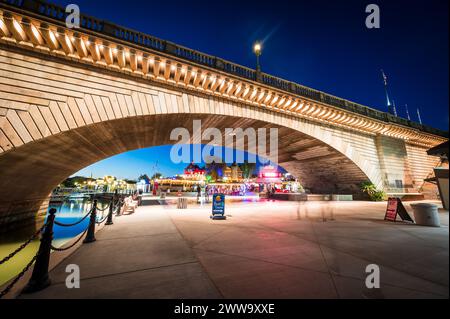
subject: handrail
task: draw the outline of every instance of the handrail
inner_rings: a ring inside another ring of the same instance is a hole
[[[304,97],[319,102],[325,103],[332,106],[379,120],[385,122],[389,122],[409,127],[432,134],[448,137],[448,132],[392,115],[358,103],[353,102],[289,81],[264,73],[258,75],[256,70],[203,53],[156,37],[80,13],[80,23],[82,29],[105,35],[146,48],[164,53],[175,57],[222,71],[226,73],[252,81],[256,81],[268,86]],[[61,22],[65,22],[67,15],[64,7],[42,0],[0,0],[0,5],[5,4],[36,15]]]

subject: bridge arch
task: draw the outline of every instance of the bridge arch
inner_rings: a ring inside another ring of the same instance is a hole
[[[10,181],[14,179],[33,182],[35,177],[46,177],[50,188],[43,192],[46,193],[66,178],[81,169],[103,159],[128,151],[149,147],[176,143],[170,139],[170,134],[173,129],[181,127],[186,128],[192,133],[192,121],[201,120],[203,129],[214,127],[224,132],[226,128],[277,128],[279,132],[279,164],[289,170],[296,169],[292,166],[297,162],[301,165],[302,161],[298,156],[303,152],[314,152],[303,159],[320,161],[325,160],[327,156],[350,163],[353,168],[352,172],[360,171],[358,177],[364,180],[374,180],[361,168],[368,163],[351,145],[335,137],[329,131],[324,134],[312,128],[312,132],[307,130],[307,122],[295,129],[289,126],[280,119],[270,122],[258,120],[253,115],[245,116],[223,115],[204,113],[162,113],[144,116],[135,116],[98,122],[50,135],[9,150],[0,154],[0,164],[10,169],[1,171],[2,179],[0,185],[2,192],[8,198],[14,194]],[[19,193],[22,198],[28,186],[24,183],[18,183],[17,187],[24,191]],[[210,141],[196,141],[191,138],[191,143],[206,143]],[[298,177],[303,180],[308,178],[300,174]],[[330,167],[329,171],[334,171],[336,167]],[[329,187],[323,192],[332,191]],[[337,193],[339,189],[333,189]],[[315,190],[321,192],[320,188]],[[240,107],[236,105],[230,107]]]
[[[349,143],[331,128],[300,119],[292,119],[285,115],[268,110],[259,110],[241,103],[185,92],[171,91],[165,88],[154,86],[142,91],[136,81],[136,91],[131,91],[127,94],[105,92],[101,95],[84,93],[82,97],[65,96],[66,101],[49,101],[47,106],[19,103],[23,110],[9,108],[3,119],[2,129],[10,134],[1,142],[5,151],[0,154],[0,166],[9,168],[0,172],[0,191],[2,195],[0,202],[0,217],[3,224],[12,225],[19,222],[32,221],[37,213],[42,216],[45,212],[49,194],[60,182],[80,169],[105,158],[131,150],[158,145],[171,144],[170,133],[173,128],[184,127],[192,132],[192,120],[202,120],[203,129],[215,127],[220,129],[242,127],[265,128],[274,127],[279,128],[279,164],[299,177],[303,184],[317,193],[359,193],[358,184],[366,180],[379,181],[376,168]],[[82,91],[83,86],[76,86]],[[306,157],[301,155],[310,152]]]

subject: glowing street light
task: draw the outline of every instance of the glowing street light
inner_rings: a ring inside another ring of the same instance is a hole
[[[261,43],[257,42],[256,42],[254,46],[254,54],[255,52],[256,56],[260,56],[262,52],[262,48]]]

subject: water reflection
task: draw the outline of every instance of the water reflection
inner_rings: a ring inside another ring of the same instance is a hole
[[[65,224],[70,224],[78,221],[92,208],[92,202],[87,199],[79,198],[81,199],[72,199],[60,204],[51,204],[48,209],[55,208],[57,211],[56,216],[56,220]],[[0,285],[1,285],[16,276],[36,253],[39,246],[39,238],[32,242],[12,259],[4,264],[0,266]],[[32,236],[36,229],[31,229],[26,232],[11,232],[0,237],[0,260],[7,256]],[[64,227],[54,224],[54,238],[53,245],[57,247],[63,246],[66,242],[82,233],[87,227],[89,223],[89,218],[87,218],[80,223],[74,226],[68,227]],[[101,209],[105,207],[106,203],[99,202],[98,206]],[[102,211],[98,213],[99,217],[102,217]],[[106,209],[103,214],[107,213]]]
[[[74,223],[78,221],[88,213],[92,206],[91,202],[85,199],[74,199],[76,200],[71,200],[60,205],[52,205],[48,208],[55,208],[57,211],[55,219],[60,222],[66,224],[70,224]],[[89,218],[86,218],[80,223],[74,226],[68,227],[59,226],[55,224],[54,227],[54,240],[55,244],[59,246],[68,240],[76,236],[81,233],[85,230],[89,223]]]

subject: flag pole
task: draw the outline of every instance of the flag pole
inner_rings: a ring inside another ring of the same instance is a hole
[[[418,119],[420,124],[423,124],[422,121],[419,108],[417,108],[417,113]]]
[[[387,77],[384,72],[382,68],[381,70],[385,91],[386,99],[387,103],[388,113],[393,114],[393,113],[390,100],[389,98],[387,84]]]
[[[409,105],[405,104],[406,113],[408,121],[409,120],[411,120],[409,112],[408,106]]]
[[[397,112],[395,102],[396,101],[392,100],[392,109],[393,115],[397,117]]]

